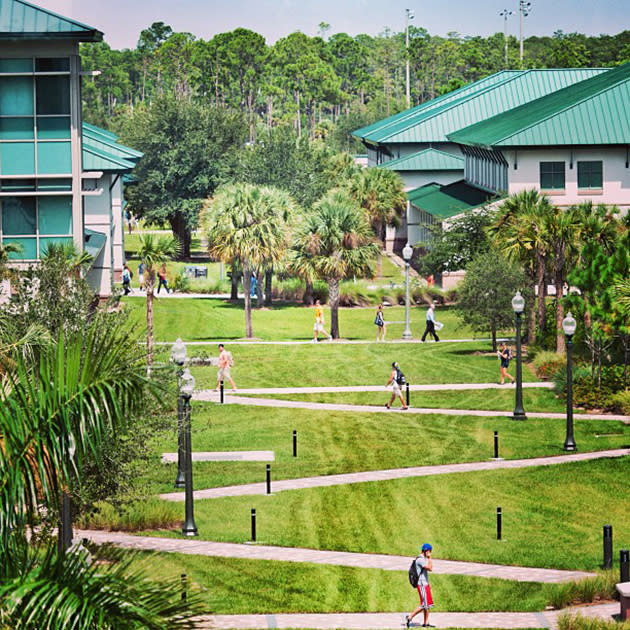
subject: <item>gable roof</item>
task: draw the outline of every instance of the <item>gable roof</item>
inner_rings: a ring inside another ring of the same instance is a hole
[[[398,171],[453,171],[464,170],[465,160],[463,157],[435,149],[430,148],[412,154],[407,156],[392,160],[378,165],[379,168]]]
[[[578,69],[549,69],[500,72],[407,111],[356,131],[352,134],[369,143],[424,143],[449,141],[448,135],[453,132],[564,88],[609,71],[605,69],[582,68]]]
[[[439,219],[446,219],[457,215],[463,212],[484,205],[497,196],[492,193],[487,192],[468,184],[464,179],[460,181],[445,185],[431,183],[408,192],[407,197],[412,205],[430,214]]]
[[[142,153],[117,142],[117,136],[110,132],[87,123],[83,123],[82,132],[82,158],[84,171],[130,172],[135,166],[137,161],[142,157]]]
[[[78,41],[102,41],[103,33],[94,28],[37,6],[23,0],[0,0],[0,39],[72,39]]]
[[[630,144],[630,62],[606,72],[538,99],[507,112],[450,134],[448,139],[461,144],[488,148],[496,146],[583,145],[606,144]]]

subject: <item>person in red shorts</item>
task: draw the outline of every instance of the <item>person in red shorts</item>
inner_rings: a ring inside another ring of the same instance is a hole
[[[424,615],[424,622],[421,627],[435,627],[429,621],[429,612],[434,604],[429,583],[428,572],[433,570],[432,559],[432,545],[428,543],[424,543],[421,549],[421,553],[416,560],[417,572],[419,577],[417,587],[420,600],[420,604],[410,615],[406,616],[406,627],[409,628],[414,617],[422,611]]]

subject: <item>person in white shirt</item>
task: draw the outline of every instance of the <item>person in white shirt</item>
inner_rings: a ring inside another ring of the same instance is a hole
[[[427,334],[431,334],[436,342],[438,342],[439,338],[436,332],[435,327],[435,305],[432,303],[429,308],[426,315],[426,328],[422,337],[421,341],[424,342],[426,338]]]

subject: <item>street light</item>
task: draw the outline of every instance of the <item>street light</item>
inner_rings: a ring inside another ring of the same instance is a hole
[[[184,433],[184,466],[185,488],[185,521],[182,529],[182,533],[187,536],[195,536],[199,534],[194,519],[193,475],[192,470],[191,420],[191,410],[190,401],[194,390],[195,380],[187,367],[183,372],[181,377],[180,394],[183,403]]]
[[[184,417],[183,403],[183,399],[180,391],[178,398],[178,452],[177,473],[174,488],[183,488],[185,485],[183,460],[184,456],[183,415]],[[187,354],[186,345],[182,342],[181,338],[177,338],[171,349],[171,361],[179,366],[178,375],[178,381],[181,379]]]
[[[60,555],[65,553],[72,545],[73,534],[72,529],[72,507],[71,498],[68,490],[63,490],[61,500],[61,516],[58,534],[58,549]],[[74,466],[74,460],[76,448],[73,436],[70,434],[68,441],[68,453],[70,460],[71,466]]]
[[[403,340],[411,340],[413,337],[410,328],[410,306],[409,283],[409,273],[410,263],[413,253],[413,248],[407,243],[402,251],[403,257],[405,261],[405,288],[406,292],[405,297],[405,328],[402,337]]]
[[[407,108],[411,108],[410,93],[410,74],[409,51],[409,22],[414,19],[415,16],[413,11],[409,8],[405,9],[406,13],[406,22],[405,29],[406,37],[405,41],[406,45],[406,96]]]
[[[573,348],[572,338],[575,333],[577,324],[575,319],[570,312],[569,312],[562,322],[562,327],[565,334],[567,351],[567,395],[566,428],[566,436],[564,446],[564,451],[577,451],[577,446],[574,439],[573,430],[573,406],[572,383],[572,346]]]
[[[523,58],[524,54],[523,47],[523,32],[524,18],[528,16],[530,12],[532,4],[528,1],[524,0],[519,0],[520,26],[520,56],[521,68],[523,64]]]
[[[516,389],[515,406],[512,419],[517,420],[526,420],[527,418],[523,407],[522,394],[522,361],[521,338],[521,320],[525,305],[525,301],[519,290],[512,300],[512,307],[516,317],[516,362],[517,366],[516,371]]]
[[[499,12],[499,15],[504,18],[504,34],[505,56],[505,64],[506,70],[508,67],[508,42],[507,25],[507,21],[509,16],[513,15],[513,11],[507,9],[503,9],[503,10]]]

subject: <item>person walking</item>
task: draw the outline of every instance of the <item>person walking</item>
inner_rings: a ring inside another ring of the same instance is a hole
[[[384,320],[383,306],[379,303],[377,310],[375,318],[374,323],[377,327],[377,333],[376,342],[385,341],[386,331],[386,324]]]
[[[162,286],[165,288],[167,294],[170,293],[167,280],[167,272],[166,263],[163,263],[160,268],[158,272],[158,285],[157,294],[159,294]]]
[[[221,382],[228,380],[231,384],[233,393],[237,389],[235,383],[230,374],[230,368],[235,364],[231,353],[225,350],[224,344],[218,344],[219,354],[218,360],[219,368],[217,378],[217,382],[216,391],[219,391]]]
[[[505,378],[508,377],[513,384],[515,380],[507,371],[509,366],[509,362],[512,357],[512,353],[510,348],[506,346],[505,342],[501,342],[497,354],[500,360],[500,384],[505,384]]]
[[[315,302],[315,313],[314,334],[313,343],[318,343],[318,335],[320,332],[327,336],[328,340],[331,341],[333,337],[324,330],[324,323],[325,325],[323,310],[319,298]]]
[[[433,571],[432,556],[432,545],[429,543],[423,543],[420,554],[416,560],[416,568],[418,575],[418,582],[417,589],[419,594],[420,602],[419,606],[409,615],[405,618],[407,628],[409,628],[414,617],[423,611],[423,627],[435,627],[429,621],[429,611],[434,605],[429,582],[428,572]]]
[[[392,393],[390,401],[385,405],[387,409],[391,409],[391,405],[395,400],[397,396],[400,400],[402,405],[402,410],[407,410],[408,408],[402,393],[401,387],[405,382],[405,378],[397,363],[393,361],[392,365],[392,369],[390,373],[390,377],[386,385],[386,388],[392,385]]]
[[[124,295],[129,295],[131,292],[131,281],[132,273],[130,269],[126,263],[125,263],[123,267],[122,274],[122,284],[124,292]]]
[[[426,314],[426,327],[423,335],[420,341],[424,342],[427,336],[427,334],[431,334],[433,337],[435,342],[439,342],[439,338],[436,332],[435,325],[435,306],[432,302]]]
[[[145,289],[145,283],[144,278],[145,266],[143,262],[140,262],[138,266],[138,277],[140,289],[144,291]]]

